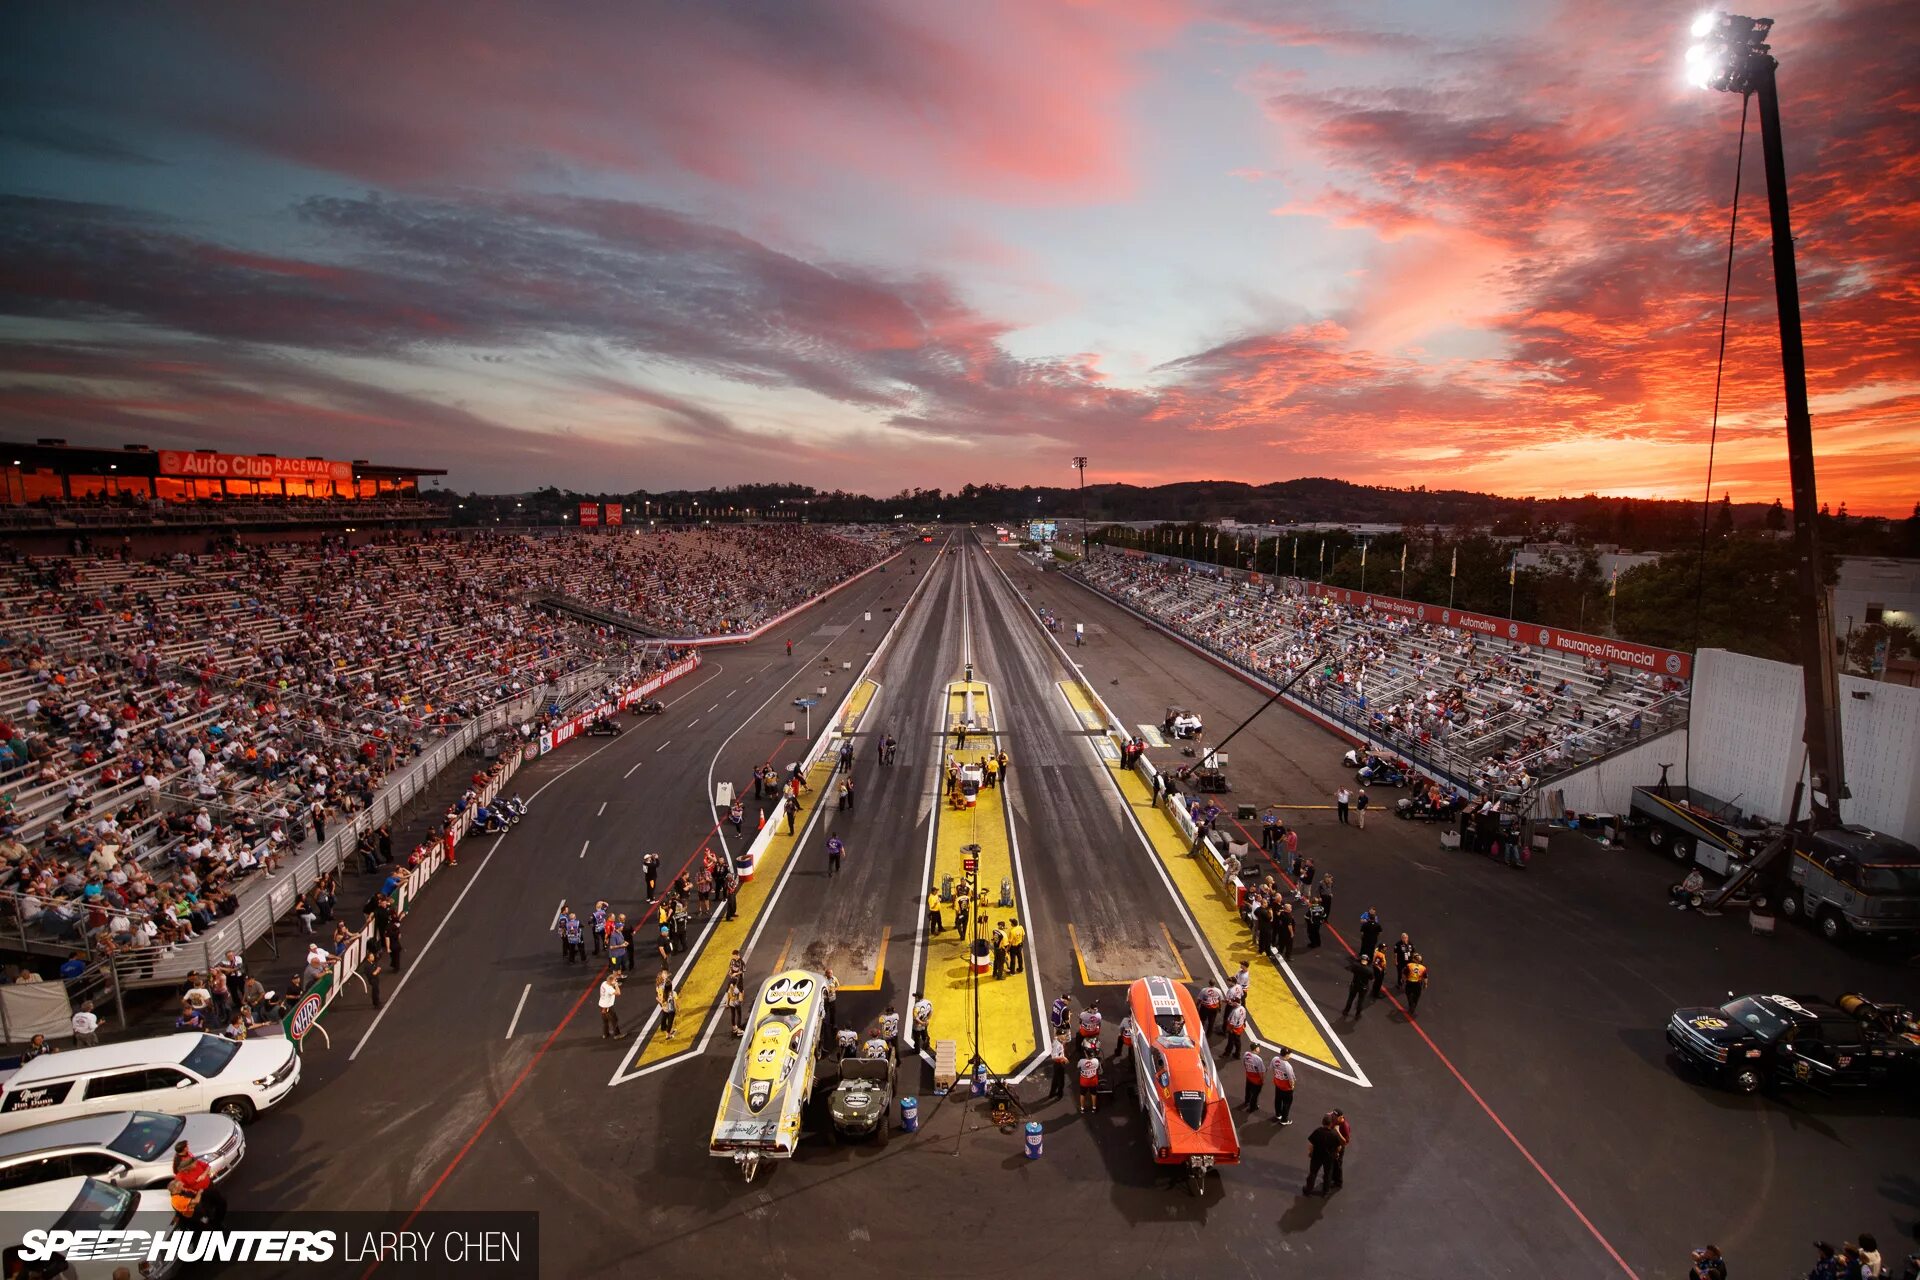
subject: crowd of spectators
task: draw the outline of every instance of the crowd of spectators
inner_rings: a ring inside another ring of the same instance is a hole
[[[675,657],[599,628],[529,609],[512,586],[525,552],[518,536],[439,537],[349,547],[342,541],[239,547],[204,556],[173,555],[142,562],[121,551],[85,557],[9,558],[0,563],[0,892],[0,929],[73,944],[91,955],[185,942],[235,910],[241,886],[272,878],[288,853],[367,807],[384,780],[444,732],[491,707],[583,671],[608,686]]]
[[[1308,594],[1296,580],[1232,580],[1210,566],[1165,563],[1109,553],[1072,570],[1095,588],[1166,625],[1245,670],[1273,679],[1312,665],[1294,691],[1354,729],[1484,793],[1519,793],[1554,775],[1685,718],[1685,682],[1632,669],[1497,640],[1466,631]]]
[[[583,539],[576,535],[526,535],[520,540],[524,551],[519,578],[526,586],[555,592],[596,609],[625,615],[662,634],[683,637],[735,634],[751,630],[887,557],[896,547],[890,530],[863,527],[824,528],[809,526],[750,524],[659,531],[637,528],[608,531]]]

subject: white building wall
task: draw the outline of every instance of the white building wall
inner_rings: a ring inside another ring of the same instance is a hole
[[[1697,653],[1690,716],[1691,752],[1688,784],[1755,814],[1780,822],[1788,816],[1796,780],[1804,781],[1804,702],[1798,666],[1709,649]],[[1845,776],[1852,797],[1841,804],[1842,818],[1914,841],[1920,840],[1920,690],[1843,676],[1839,682]],[[1657,768],[1642,781],[1657,781]]]
[[[1858,677],[1843,676],[1839,678],[1845,777],[1852,797],[1841,804],[1843,818],[1920,844],[1920,688],[1881,683]]]
[[[1677,783],[1683,779],[1688,734],[1685,729],[1627,750],[1561,779],[1550,782],[1543,789],[1543,803],[1557,797],[1557,810],[1571,810],[1578,814],[1603,813],[1625,815],[1630,809],[1632,787],[1655,784],[1660,778],[1659,764],[1673,764],[1669,779]],[[1558,818],[1562,813],[1541,811],[1538,816]]]
[[[1689,715],[1691,754],[1684,781],[1724,802],[1735,802],[1740,809],[1776,821],[1785,821],[1791,802],[1793,780],[1802,770],[1804,703],[1800,672],[1797,666],[1706,648],[1696,653],[1694,686]]]

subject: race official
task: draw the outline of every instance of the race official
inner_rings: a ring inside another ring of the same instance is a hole
[[[1249,1047],[1242,1057],[1246,1085],[1245,1102],[1247,1110],[1251,1112],[1258,1111],[1266,1077],[1267,1065],[1257,1048]]]
[[[1247,1025],[1248,1015],[1244,1004],[1233,1004],[1227,1009],[1225,1021],[1225,1051],[1228,1055],[1237,1056],[1241,1051],[1242,1038]]]
[[[1420,953],[1414,952],[1411,957],[1406,970],[1405,990],[1407,996],[1409,1017],[1417,1016],[1417,1006],[1429,980],[1429,969]]]
[[[1016,918],[1010,920],[1007,926],[1006,943],[1010,972],[1019,973],[1026,971],[1025,947],[1026,943],[1026,931]]]
[[[1066,1042],[1062,1033],[1056,1033],[1052,1041],[1049,1057],[1051,1073],[1051,1088],[1046,1100],[1050,1101],[1061,1099],[1064,1095],[1068,1071],[1068,1055]]]
[[[1290,1114],[1297,1082],[1296,1072],[1291,1060],[1291,1050],[1283,1046],[1277,1052],[1271,1063],[1271,1072],[1274,1088],[1275,1121],[1283,1126],[1291,1124]]]
[[[915,1002],[911,1010],[913,1033],[913,1040],[909,1047],[913,1052],[930,1047],[929,1035],[931,1018],[933,1015],[933,1004],[921,993],[915,993]]]
[[[837,1029],[837,1000],[839,992],[839,983],[831,968],[827,966],[823,971],[822,997],[824,1008],[826,1025],[829,1030]]]
[[[610,972],[599,985],[598,1004],[603,1022],[603,1038],[620,1038],[623,1034],[620,1028],[617,1010],[614,1005],[621,991],[621,980],[617,972]]]
[[[1096,1111],[1101,1069],[1098,1053],[1085,1055],[1080,1061],[1077,1071],[1079,1087],[1079,1108],[1082,1113],[1091,1113]]]
[[[1224,994],[1217,985],[1210,983],[1200,991],[1198,1003],[1200,1020],[1205,1034],[1210,1037],[1213,1033],[1224,1001]]]

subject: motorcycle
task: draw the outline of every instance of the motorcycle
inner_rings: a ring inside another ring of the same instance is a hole
[[[497,805],[506,815],[510,825],[516,825],[528,813],[528,804],[517,794]]]

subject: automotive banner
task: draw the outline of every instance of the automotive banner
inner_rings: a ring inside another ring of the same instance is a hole
[[[579,526],[584,528],[597,526],[600,521],[600,508],[598,503],[582,502],[578,506],[578,518]]]
[[[1566,653],[1680,679],[1691,679],[1692,656],[1686,653],[1563,629],[1409,600],[1317,584],[1302,584],[1308,595],[1423,622],[1461,629],[1472,633]]]
[[[623,526],[624,508],[622,503],[606,503],[604,507],[604,516],[603,523],[607,526]]]

